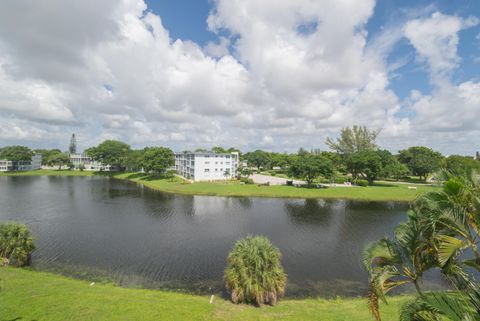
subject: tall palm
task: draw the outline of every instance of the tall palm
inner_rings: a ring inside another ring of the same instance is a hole
[[[363,263],[369,274],[370,291],[369,292],[369,302],[372,313],[376,320],[381,320],[379,310],[378,299],[385,301],[385,294],[394,288],[411,282],[417,291],[421,296],[422,292],[420,286],[422,279],[423,273],[435,265],[435,259],[431,245],[425,237],[421,228],[415,218],[415,213],[411,212],[408,222],[401,224],[396,228],[393,239],[385,238],[371,244],[364,250]]]

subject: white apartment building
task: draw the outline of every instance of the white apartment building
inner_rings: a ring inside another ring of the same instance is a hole
[[[33,155],[30,161],[20,161],[18,162],[6,160],[0,160],[0,171],[25,171],[41,169],[42,157],[41,155]]]
[[[194,181],[203,181],[224,180],[236,177],[239,161],[239,155],[237,152],[229,153],[197,152],[193,153],[177,153],[175,156],[175,169],[177,174]]]
[[[95,161],[85,153],[76,153],[74,154],[70,154],[70,160],[75,169],[79,169],[82,164],[84,166],[84,170],[91,171],[110,171],[110,165],[103,165],[102,163]]]

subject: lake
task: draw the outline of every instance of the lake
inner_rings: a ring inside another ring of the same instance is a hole
[[[94,280],[111,280],[125,286],[182,289],[199,293],[216,293],[223,290],[222,279],[228,253],[238,239],[250,234],[267,236],[282,252],[282,263],[288,275],[287,296],[321,295],[329,297],[339,295],[348,296],[365,295],[367,286],[367,276],[360,263],[362,249],[368,243],[391,233],[397,224],[406,219],[407,203],[301,199],[189,196],[158,192],[131,182],[101,177],[79,177],[31,176],[27,177],[0,177],[0,221],[13,220],[26,223],[35,235],[37,248],[31,261],[36,268]],[[434,285],[440,281],[433,275],[428,282]]]

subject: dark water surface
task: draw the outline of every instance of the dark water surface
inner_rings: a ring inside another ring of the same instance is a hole
[[[361,202],[357,201],[187,196],[164,193],[148,189],[134,183],[101,177],[35,177],[0,177],[0,221],[13,220],[26,223],[36,236],[37,249],[33,256],[33,265],[41,269],[54,270],[76,276],[107,278],[124,285],[132,286],[181,288],[206,293],[222,291],[222,278],[227,256],[235,241],[249,234],[266,235],[281,251],[283,265],[288,275],[287,296],[304,295],[361,295],[365,293],[367,277],[360,264],[362,248],[368,243],[392,232],[397,223],[406,219],[407,204],[395,202]]]

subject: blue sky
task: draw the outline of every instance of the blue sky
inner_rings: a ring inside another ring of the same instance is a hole
[[[208,29],[206,20],[214,5],[211,0],[146,0],[149,10],[161,16],[163,24],[169,31],[172,38],[177,39],[190,40],[204,46],[210,41],[217,42],[219,37]],[[399,23],[407,19],[408,12],[417,11],[433,12],[439,11],[445,14],[464,16],[472,15],[480,18],[480,4],[476,1],[470,0],[426,1],[404,0],[383,0],[376,3],[374,14],[369,20],[367,28],[370,38],[374,36],[386,26]],[[403,40],[396,47],[389,58],[392,62],[402,59],[406,59],[406,64],[397,70],[398,76],[392,78],[391,87],[401,98],[407,97],[414,88],[426,94],[430,93],[432,89],[424,64],[415,59],[415,50],[407,40]],[[474,57],[480,55],[480,39],[475,39],[480,33],[480,27],[463,30],[460,34],[460,44],[458,48],[458,53],[462,59],[459,67],[454,74],[454,82],[459,83],[472,78],[478,78],[480,74],[480,63],[474,63]]]
[[[415,1],[385,0],[161,0],[49,0],[47,5],[44,1],[0,1],[0,145],[19,144],[45,148],[66,148],[71,133],[75,132],[81,148],[86,148],[107,139],[118,139],[137,147],[160,145],[179,150],[233,145],[245,151],[259,148],[277,151],[294,151],[301,147],[326,149],[325,137],[335,137],[344,126],[362,125],[383,130],[378,140],[381,146],[394,152],[413,145],[425,145],[446,153],[474,154],[480,147],[480,51],[480,0]]]

